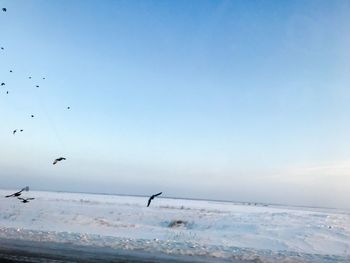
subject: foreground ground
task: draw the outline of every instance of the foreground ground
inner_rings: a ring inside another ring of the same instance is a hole
[[[139,251],[132,251],[98,247],[84,246],[51,242],[45,243],[41,242],[25,241],[18,240],[0,239],[0,262],[6,263],[19,262],[31,262],[35,263],[40,262],[52,263],[65,262],[90,263],[134,263],[138,262],[143,263],[160,263],[164,262],[173,263],[177,262],[186,263],[209,263],[213,262],[218,263],[233,262],[231,261],[203,257],[174,255],[169,255],[161,253],[155,254]],[[247,261],[234,260],[233,263],[246,263]]]
[[[15,260],[14,256],[51,259],[55,262],[80,262],[81,258],[85,262],[140,262],[141,258],[148,262],[194,262],[195,260],[213,262],[236,262],[243,261],[266,262],[350,262],[350,213],[346,211],[269,206],[258,204],[239,204],[224,202],[185,200],[163,198],[154,200],[150,208],[145,207],[147,199],[141,197],[43,192],[32,191],[24,194],[37,199],[25,205],[14,198],[0,198],[0,259]],[[0,195],[4,196],[12,191],[0,190]],[[64,255],[63,260],[59,255]]]

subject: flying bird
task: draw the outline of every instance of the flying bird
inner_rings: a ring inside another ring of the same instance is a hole
[[[27,78],[31,79],[33,77],[30,76]]]
[[[2,11],[5,12],[8,10],[6,8],[2,8]]]
[[[26,203],[28,203],[30,199],[31,200],[34,200],[36,198],[24,198],[18,197],[19,200],[21,200],[21,202]]]
[[[149,206],[150,205],[152,200],[156,197],[162,194],[162,192],[159,193],[154,195],[153,195],[149,198],[147,206],[148,208]]]
[[[17,197],[21,195],[23,191],[29,191],[29,187],[27,186],[21,189],[21,190],[10,195],[5,196],[6,198],[11,197]]]
[[[13,135],[15,135],[15,133],[19,130],[15,129],[13,132]],[[18,131],[22,132],[25,130],[21,129]]]
[[[59,162],[67,159],[63,157],[58,157],[60,158],[55,159],[53,163],[53,165],[57,164],[57,162]]]
[[[34,116],[35,115],[31,115],[32,119]]]
[[[2,82],[1,85],[2,86],[4,86],[6,84]]]
[[[9,91],[6,91],[6,94],[9,94]]]
[[[47,78],[43,77],[43,81],[44,80]]]
[[[4,47],[1,47],[1,50],[4,50]]]
[[[40,85],[36,85],[37,89],[39,86]]]
[[[70,107],[67,107],[67,109],[70,109]]]
[[[14,71],[11,70],[8,72],[12,73]]]

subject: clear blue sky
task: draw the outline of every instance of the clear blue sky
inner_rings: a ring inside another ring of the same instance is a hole
[[[350,1],[88,1],[10,0],[0,2],[8,11],[0,13],[0,43],[5,49],[0,51],[0,82],[6,82],[6,86],[0,88],[0,172],[1,188],[18,188],[28,184],[34,189],[41,189],[136,194],[148,194],[161,191],[170,196],[268,202],[350,208],[350,66]],[[52,160],[61,155],[68,160],[53,167]],[[25,132],[12,136],[12,130],[22,128]]]

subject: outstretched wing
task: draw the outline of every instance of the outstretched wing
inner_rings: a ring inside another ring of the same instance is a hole
[[[14,196],[19,196],[23,190],[22,188],[22,190],[14,193],[10,195],[5,196],[6,198]]]
[[[26,200],[24,198],[18,197],[16,197],[20,200]]]
[[[36,198],[28,198],[25,200],[34,200]]]
[[[150,198],[149,197],[147,206],[148,208],[151,202],[152,198]]]
[[[154,197],[156,197],[162,194],[162,192],[159,193],[154,195]]]
[[[66,158],[62,157],[58,157],[60,158],[55,159],[53,163],[54,165],[58,162],[64,160],[66,160]]]

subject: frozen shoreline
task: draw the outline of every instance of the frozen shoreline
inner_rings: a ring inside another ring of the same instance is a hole
[[[59,244],[63,246],[70,245],[102,249],[107,248],[132,254],[136,252],[179,257],[198,257],[231,262],[256,260],[256,262],[350,262],[350,213],[345,211],[318,209],[302,210],[260,206],[253,206],[215,201],[183,200],[163,198],[156,199],[150,208],[145,208],[146,198],[127,196],[112,196],[89,194],[62,193],[32,191],[25,194],[37,199],[25,205],[14,198],[10,199],[0,198],[0,239],[5,240],[32,241],[38,244]],[[170,224],[175,220],[180,220],[185,223],[174,227]],[[0,195],[6,195],[12,191],[0,190]]]

